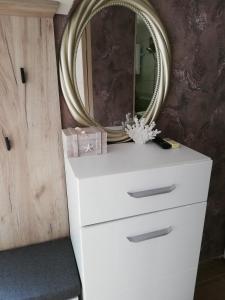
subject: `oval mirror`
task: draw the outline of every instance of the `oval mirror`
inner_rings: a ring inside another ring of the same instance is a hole
[[[149,2],[144,0],[138,1],[90,1],[83,0],[69,22],[63,36],[60,60],[60,80],[64,96],[71,113],[76,120],[83,126],[99,126],[104,127],[108,134],[108,142],[128,141],[128,138],[121,125],[124,120],[126,114],[136,115],[140,118],[144,117],[147,123],[155,120],[165,99],[168,88],[170,65],[170,52],[168,40],[162,24]]]

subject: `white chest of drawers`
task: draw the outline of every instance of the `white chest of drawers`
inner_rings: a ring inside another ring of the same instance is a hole
[[[163,150],[153,144],[139,145],[131,143],[109,146],[109,153],[105,155],[70,159],[65,158],[70,226],[70,232],[83,287],[83,300],[192,300],[193,298],[206,206],[212,161],[205,156],[183,146],[176,150]]]

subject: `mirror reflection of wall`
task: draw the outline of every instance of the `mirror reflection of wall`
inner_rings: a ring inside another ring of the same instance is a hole
[[[148,29],[142,18],[137,15],[132,11],[125,7],[119,6],[112,6],[104,9],[94,16],[87,26],[82,38],[83,57],[84,67],[84,91],[80,91],[80,95],[84,94],[84,99],[85,107],[95,120],[103,126],[120,126],[125,117],[126,113],[130,112],[133,115],[142,115],[149,105],[153,95],[155,82],[157,65],[156,61],[154,44]]]
[[[134,74],[134,57],[135,53],[134,48],[135,22],[135,14],[130,10],[124,7],[118,6],[102,9],[91,21],[91,36],[92,58],[93,105],[94,117],[99,123],[105,126],[119,126],[125,118],[126,112],[133,112],[134,94],[133,90]]]

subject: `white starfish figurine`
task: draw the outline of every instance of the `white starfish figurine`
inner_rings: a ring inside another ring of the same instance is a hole
[[[85,148],[84,146],[84,149],[85,153],[92,152],[94,150],[94,146],[93,145],[89,143]]]

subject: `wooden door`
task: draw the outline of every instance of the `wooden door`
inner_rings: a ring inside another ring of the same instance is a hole
[[[8,16],[0,16],[0,250],[44,241],[66,236],[68,232],[67,208],[61,138],[61,128],[57,78],[53,24],[52,18]],[[24,68],[26,77],[26,83],[22,84],[20,68]],[[9,138],[12,147],[11,151],[6,150],[5,137]]]

